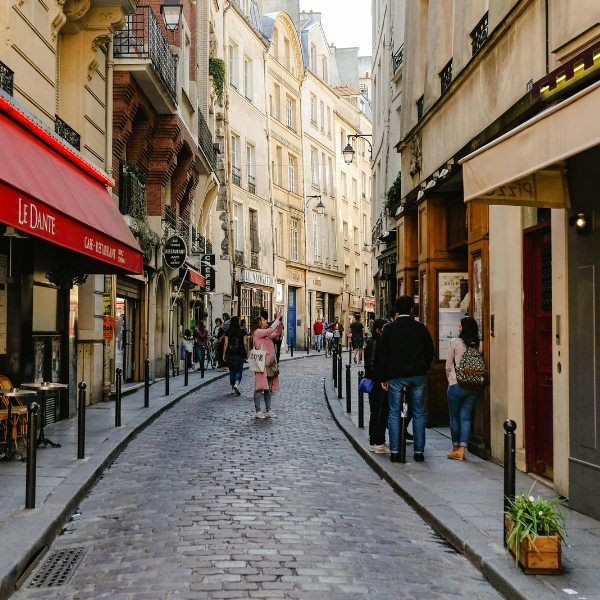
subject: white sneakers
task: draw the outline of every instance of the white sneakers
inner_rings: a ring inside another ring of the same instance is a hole
[[[377,446],[375,446],[374,452],[377,453],[383,453],[388,454],[391,452],[390,451],[389,447],[384,444]]]
[[[236,383],[232,388],[232,391],[239,396],[241,393],[239,389],[239,384]]]
[[[264,415],[261,411],[257,411],[254,418],[257,419],[262,419],[266,418],[265,413]]]
[[[267,411],[266,413],[262,413],[261,411],[257,411],[255,414],[254,418],[257,419],[273,418],[277,418],[276,414],[271,411]]]
[[[271,411],[270,410],[265,413],[265,417],[270,418],[277,418],[275,414]]]

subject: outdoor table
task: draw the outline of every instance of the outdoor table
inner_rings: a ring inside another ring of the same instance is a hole
[[[41,425],[38,440],[38,446],[42,445],[47,446],[48,444],[54,447],[61,447],[61,445],[52,441],[45,437],[44,430],[46,423],[46,391],[68,388],[68,384],[64,384],[51,382],[43,382],[39,383],[23,383],[21,387],[39,391],[42,393],[41,402]]]
[[[4,451],[0,456],[0,460],[4,459],[9,460],[16,459],[21,461],[25,461],[18,451],[15,443],[16,450],[11,449],[12,421],[13,398],[18,397],[23,397],[36,395],[36,391],[16,388],[0,389],[0,395],[4,396],[8,398],[8,408],[6,436],[6,443]]]

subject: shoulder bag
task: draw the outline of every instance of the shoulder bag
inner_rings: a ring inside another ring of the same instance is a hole
[[[249,366],[250,371],[257,373],[261,373],[265,371],[266,351],[262,350],[252,349],[249,354],[248,360]]]

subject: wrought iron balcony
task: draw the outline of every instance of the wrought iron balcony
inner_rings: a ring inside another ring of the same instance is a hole
[[[74,148],[79,151],[80,149],[80,140],[81,136],[57,115],[55,115],[55,132],[62,138],[67,142]]]
[[[176,209],[170,206],[165,205],[164,210],[164,216],[162,220],[164,224],[165,228],[171,229],[175,233],[177,230],[177,216]]]
[[[119,188],[119,204],[120,212],[124,215],[128,215],[136,219],[142,219],[147,215],[146,202],[146,189],[145,178],[142,172],[134,165],[121,161],[120,165]]]
[[[190,245],[190,224],[182,220],[180,217],[179,224],[179,234],[185,241],[187,246],[189,247]]]
[[[251,252],[251,268],[254,269],[258,270],[259,268],[259,254],[256,252]]]
[[[488,35],[488,13],[487,11],[483,17],[470,34],[472,39],[472,55],[474,56],[482,47],[487,39]]]
[[[199,251],[198,248],[198,239],[196,227],[192,226],[190,228],[190,246],[191,252],[196,253]]]
[[[0,61],[0,88],[10,95],[13,96],[14,72],[10,69],[4,64]]]
[[[212,243],[210,240],[206,240],[206,254],[213,254],[213,250]]]
[[[202,253],[206,253],[206,239],[205,237],[201,235],[197,235],[196,242],[196,246],[197,252]]]
[[[236,265],[243,266],[245,266],[244,259],[244,251],[236,250],[235,251],[235,259]]]
[[[441,94],[444,94],[446,90],[450,87],[452,80],[452,59],[451,59],[442,70],[439,75],[441,80]]]
[[[423,118],[424,114],[424,95],[422,95],[416,102],[417,106],[417,110],[418,120],[419,121]]]
[[[251,175],[248,175],[248,191],[253,194],[256,194],[256,190],[255,177]]]
[[[215,172],[217,167],[217,156],[214,147],[212,134],[201,111],[198,111],[198,138],[200,147],[206,158],[213,172]]]
[[[169,93],[173,102],[177,105],[177,56],[172,52],[169,44],[155,16],[154,12],[150,6],[138,6],[135,14],[126,17],[126,24],[124,28],[116,33],[114,37],[114,58],[150,59],[155,71]]]
[[[233,184],[237,185],[237,186],[241,187],[241,170],[240,168],[233,165],[232,166],[232,176]]]
[[[396,73],[398,69],[402,66],[403,60],[403,43],[393,55],[392,53],[394,75]]]

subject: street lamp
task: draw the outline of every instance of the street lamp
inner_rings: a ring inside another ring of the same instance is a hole
[[[355,151],[351,144],[351,139],[364,139],[369,145],[369,157],[372,161],[372,145],[370,141],[365,138],[373,136],[370,134],[350,134],[346,137],[348,138],[348,142],[342,153],[346,164],[349,165],[352,163],[354,157]]]
[[[165,0],[161,6],[160,11],[166,29],[170,31],[176,31],[179,27],[180,18],[182,13],[183,6],[179,2],[179,0]]]
[[[311,196],[307,196],[306,202],[306,206],[307,208],[309,204],[311,199],[316,199],[318,197],[319,201],[316,207],[317,213],[317,214],[322,215],[326,214],[325,213],[325,206],[322,202],[321,199],[321,195],[315,195]]]

